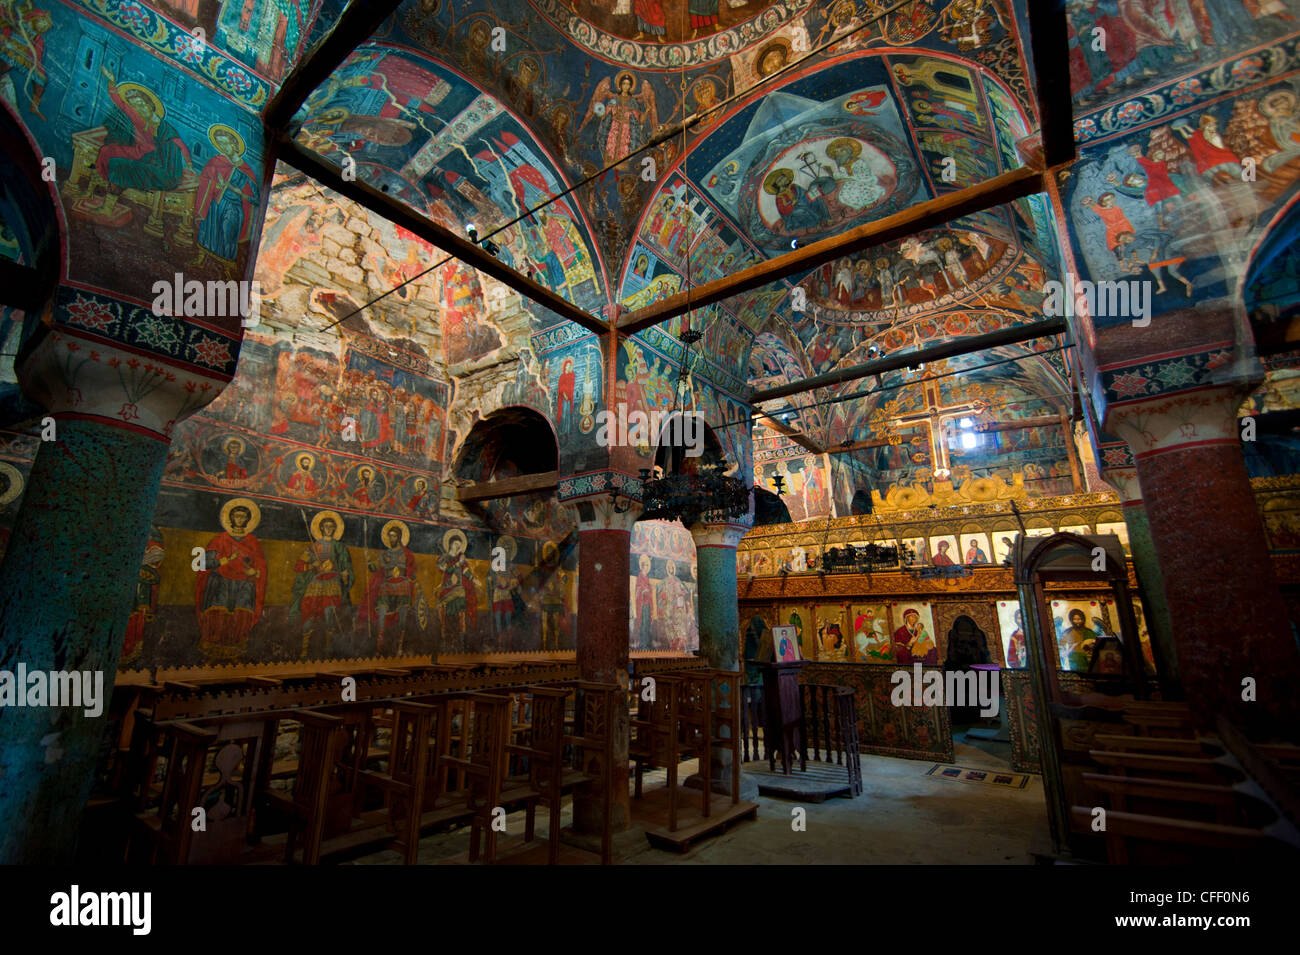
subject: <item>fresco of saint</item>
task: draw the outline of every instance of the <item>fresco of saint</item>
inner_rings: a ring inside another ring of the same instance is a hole
[[[410,539],[410,529],[403,521],[393,520],[385,524],[382,530],[382,537],[386,547],[377,559],[369,562],[368,567],[371,572],[361,618],[375,636],[376,650],[379,654],[401,654],[412,612],[416,609],[418,586],[415,577],[415,556],[407,545]],[[394,621],[396,625],[396,634],[390,632]]]
[[[108,68],[101,70],[109,85],[108,94],[113,105],[104,121],[107,134],[95,162],[96,173],[108,184],[108,194],[97,208],[88,204],[86,209],[96,217],[113,218],[121,212],[116,207],[118,197],[124,189],[171,191],[179,185],[192,160],[189,151],[175,127],[165,120],[165,109],[161,100],[153,91],[137,83],[119,83]]]
[[[443,544],[444,555],[438,559],[437,566],[442,575],[438,596],[442,630],[445,640],[453,633],[448,627],[449,618],[456,620],[461,642],[477,624],[477,585],[465,554],[467,543],[464,533],[458,529],[453,528],[444,535]]]
[[[195,594],[201,646],[210,660],[228,662],[236,660],[246,643],[250,630],[262,616],[267,582],[267,564],[259,542],[252,532],[260,521],[260,509],[251,499],[235,497],[223,506],[220,517],[223,532],[211,539],[205,549],[203,567],[196,577]]]
[[[209,139],[218,153],[203,167],[195,195],[195,220],[199,224],[196,239],[201,251],[193,264],[202,264],[207,253],[232,266],[238,255],[239,245],[249,238],[258,197],[257,177],[252,169],[244,160],[245,145],[241,136],[232,128],[223,124],[216,124],[209,129]]]
[[[642,81],[640,91],[636,91],[636,79],[631,72],[623,71],[615,77],[612,86],[609,76],[599,82],[585,118],[579,128],[579,134],[593,118],[599,117],[597,144],[606,163],[626,165],[623,160],[647,142],[650,133],[657,125],[657,109],[653,89],[648,81]]]
[[[310,530],[313,542],[302,551],[294,565],[295,577],[289,610],[290,620],[301,620],[302,656],[307,657],[312,636],[319,631],[329,642],[325,648],[330,655],[347,656],[350,649],[342,645],[344,637],[342,623],[346,610],[351,604],[350,590],[355,577],[349,551],[342,541],[343,521],[334,511],[321,511],[312,519]]]

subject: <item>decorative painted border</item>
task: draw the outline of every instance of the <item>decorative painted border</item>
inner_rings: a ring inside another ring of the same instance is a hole
[[[156,315],[149,309],[89,290],[61,285],[57,291],[55,305],[56,323],[78,331],[85,337],[140,350],[185,366],[211,377],[229,380],[234,376],[241,342],[237,336],[189,323],[178,317]]]
[[[1131,447],[1126,442],[1118,441],[1114,443],[1101,444],[1098,448],[1101,467],[1106,470],[1135,468],[1135,461]]]
[[[1099,369],[1099,377],[1107,407],[1158,396],[1165,396],[1191,390],[1212,383],[1215,371],[1231,362],[1233,346],[1229,341],[1207,349],[1119,366],[1110,366]]]
[[[271,85],[248,70],[242,64],[215,50],[210,42],[201,42],[193,35],[154,11],[139,0],[64,0],[95,13],[127,33],[140,43],[166,56],[178,64],[215,83],[235,100],[254,110],[259,110],[270,100]]]
[[[1076,119],[1074,125],[1075,141],[1081,145],[1106,138],[1153,122],[1170,113],[1194,107],[1205,102],[1259,83],[1281,79],[1300,66],[1300,34],[1224,62],[1195,74],[1172,81],[1158,88]]]
[[[642,498],[642,490],[640,482],[635,478],[617,471],[605,470],[564,478],[559,481],[557,497],[561,502],[575,498],[596,494],[607,493],[613,488],[620,489],[620,496],[629,497],[640,502]]]
[[[578,47],[607,60],[640,69],[675,70],[704,66],[735,55],[780,30],[793,18],[813,6],[813,0],[781,0],[742,24],[707,37],[683,43],[642,43],[608,33],[574,15],[572,10],[558,0],[531,0],[531,5]]]

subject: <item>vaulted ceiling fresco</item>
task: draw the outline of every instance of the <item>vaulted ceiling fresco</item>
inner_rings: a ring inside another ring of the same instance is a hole
[[[1024,46],[1025,16],[999,0],[912,3],[885,14],[891,4],[862,0],[822,4],[799,0],[618,0],[561,4],[548,0],[455,3],[409,1],[308,98],[291,127],[298,142],[449,228],[489,234],[502,260],[595,314],[612,301],[631,311],[941,195],[988,180],[1025,163],[1016,145],[1038,128]],[[764,383],[785,383],[879,355],[1031,321],[1041,308],[1044,282],[1060,273],[1060,253],[1046,204],[1037,196],[858,254],[694,311],[688,321],[704,334],[692,379],[737,399]],[[875,405],[860,399],[827,407],[808,394],[766,405],[788,429],[768,443],[789,446],[788,427],[820,441],[867,422]],[[619,364],[618,385],[682,361],[680,316],[636,336],[644,355]],[[560,320],[532,305],[534,337]],[[514,345],[545,350],[549,341],[520,339]],[[679,388],[664,387],[666,405],[679,400]],[[470,291],[461,306],[487,308]]]
[[[289,128],[297,142],[449,229],[490,237],[495,256],[596,316],[634,310],[1026,165],[1042,126],[1029,56],[1028,4],[1006,0],[479,0],[408,0],[309,95]],[[631,396],[660,408],[691,400],[717,406],[719,422],[742,418],[751,391],[1041,319],[1047,285],[1070,269],[1095,279],[1151,273],[1159,309],[1228,289],[1224,277],[1247,262],[1226,246],[1246,247],[1290,202],[1296,162],[1296,20],[1277,0],[1070,0],[1068,59],[1079,161],[1060,181],[1060,205],[1039,194],[921,231],[734,296],[638,333],[610,362],[591,335],[390,226],[375,223],[385,255],[345,238],[348,222],[321,216],[306,184],[280,182],[285,201],[265,225],[264,254],[289,256],[311,272],[309,245],[355,257],[360,276],[323,275],[311,300],[298,302],[306,282],[270,301],[284,318],[311,316],[312,334],[362,331],[396,336],[438,360],[454,378],[518,356],[520,374],[544,388],[574,352],[573,394],[538,398],[538,404],[575,408],[567,468],[595,458],[590,420],[599,406]],[[163,58],[181,58],[250,111],[263,109],[308,49],[337,26],[347,0],[56,0],[89,11]],[[756,438],[766,454],[804,455],[789,431],[831,450],[840,441],[896,432],[912,401],[939,408],[952,398],[901,371],[766,403],[761,410],[780,416]],[[995,392],[988,407],[1034,408],[1031,420],[1056,414],[1075,381],[1057,338],[946,362],[946,375]],[[65,72],[37,40],[57,38],[34,3],[0,2],[10,22],[0,94],[39,127],[46,71]],[[1284,325],[1294,311],[1286,243],[1273,242],[1251,280],[1258,321]],[[1258,158],[1262,186],[1248,189],[1223,179],[1225,156]],[[203,153],[206,125],[176,109],[177,133]],[[687,321],[704,336],[686,376],[680,334]],[[103,226],[112,211],[86,196],[77,215]],[[1133,249],[1114,250],[1120,217],[1131,226]],[[132,63],[118,79],[144,83],[145,63]],[[409,318],[430,308],[440,317],[430,329]],[[102,102],[73,131],[104,121]],[[938,445],[916,450],[934,468]],[[1111,192],[1104,215],[1089,201]],[[114,66],[111,36],[99,58]],[[423,283],[403,285],[432,266]],[[1278,349],[1296,337],[1279,331]]]

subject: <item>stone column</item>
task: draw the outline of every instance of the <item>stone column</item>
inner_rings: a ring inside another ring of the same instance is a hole
[[[1242,400],[1237,385],[1212,385],[1175,394],[1111,404],[1104,427],[1128,442],[1132,449],[1155,556],[1158,562],[1184,691],[1206,726],[1223,714],[1268,735],[1297,727],[1296,685],[1300,684],[1300,660],[1277,583],[1241,449],[1236,412]],[[1243,679],[1255,680],[1257,702],[1243,701]]]
[[[751,527],[751,523],[734,522],[698,523],[690,528],[696,547],[697,558],[699,653],[714,669],[739,670],[739,615],[737,595],[737,545]]]
[[[1146,620],[1159,673],[1163,676],[1167,695],[1174,699],[1181,699],[1182,695],[1168,606],[1166,602],[1159,562],[1155,552],[1137,473],[1130,449],[1122,442],[1118,445],[1102,445],[1103,462],[1114,462],[1112,466],[1104,466],[1101,472],[1104,479],[1118,490],[1129,537],[1129,546],[1146,615]]]
[[[750,514],[731,521],[696,523],[690,530],[695,541],[697,555],[699,654],[713,669],[739,671],[739,616],[737,592],[737,545],[752,526],[752,509]],[[711,763],[712,790],[731,795],[731,751],[719,750],[714,753]],[[742,774],[740,798],[756,799],[758,789],[752,779]],[[724,726],[719,729],[719,736],[729,736],[729,728]],[[698,776],[687,780],[687,785],[698,784]],[[731,701],[731,706],[740,706],[740,701]]]
[[[576,654],[581,679],[626,687],[628,682],[630,623],[630,547],[632,530],[641,509],[640,503],[620,496],[617,508],[629,508],[620,513],[606,495],[566,502],[572,509],[579,527],[578,623]],[[612,828],[616,832],[629,828],[628,758],[630,722],[626,693],[620,693],[615,711],[615,738],[613,771]],[[602,805],[598,794],[574,795],[574,829],[588,835],[600,834]]]
[[[223,384],[96,341],[87,341],[55,325],[24,357],[17,372],[27,394],[51,410],[27,484],[0,573],[0,671],[77,673],[100,691],[95,713],[82,706],[4,707],[0,718],[0,864],[66,864],[72,860],[80,818],[92,787],[122,643],[174,423],[217,396]],[[84,309],[114,307],[101,298],[77,297]],[[66,314],[56,307],[56,321]]]

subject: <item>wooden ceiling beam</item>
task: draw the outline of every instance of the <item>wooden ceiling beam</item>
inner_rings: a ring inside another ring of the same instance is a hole
[[[1064,418],[1059,415],[1053,415],[981,424],[977,424],[974,430],[981,433],[1022,430],[1037,427],[1052,427],[1062,425]]]
[[[1068,45],[1069,28],[1063,0],[1037,0],[1028,4],[1031,58],[1035,74],[1035,96],[1038,105],[1045,165],[1050,168],[1073,162],[1076,157]]]
[[[842,234],[817,241],[733,274],[678,293],[622,316],[617,325],[620,334],[630,335],[691,311],[764,286],[865,249],[874,247],[1042,191],[1046,173],[1027,167],[1022,167],[989,180],[912,206],[896,214],[862,225]]]
[[[833,371],[798,382],[754,392],[749,398],[752,405],[886,372],[912,367],[921,364],[1023,342],[1066,332],[1068,327],[1065,317],[1056,317],[972,337],[960,338],[908,352],[895,353],[870,362]]]
[[[486,482],[479,482],[457,488],[457,500],[462,503],[473,503],[543,491],[555,490],[558,486],[558,470],[540,473],[528,474]]]
[[[329,188],[375,213],[405,228],[484,274],[490,275],[534,302],[598,334],[607,334],[613,329],[612,324],[594,316],[556,293],[511,268],[468,239],[443,227],[406,204],[362,181],[344,179],[340,169],[284,136],[279,142],[278,158]]]
[[[826,449],[802,432],[786,424],[773,414],[759,412],[760,416],[765,419],[768,427],[784,435],[814,454],[825,454]]]
[[[365,43],[392,14],[400,4],[401,0],[354,0],[341,14],[334,29],[304,56],[281,85],[268,104],[264,120],[272,140],[282,133],[305,101],[361,44]]]

